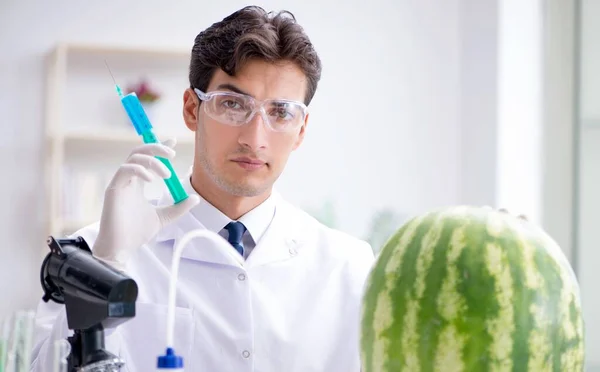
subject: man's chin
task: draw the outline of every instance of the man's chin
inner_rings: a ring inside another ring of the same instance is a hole
[[[228,192],[236,196],[243,197],[253,197],[258,196],[263,194],[271,188],[267,185],[259,185],[247,182],[241,183],[228,183],[227,188],[226,186]]]

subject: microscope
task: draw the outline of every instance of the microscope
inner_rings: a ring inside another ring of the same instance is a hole
[[[43,261],[40,274],[41,285],[44,291],[43,299],[46,303],[50,300],[65,305],[68,327],[74,334],[67,339],[72,349],[67,359],[69,372],[108,372],[119,371],[124,364],[122,360],[105,349],[104,329],[118,326],[135,316],[135,304],[138,294],[138,287],[134,280],[94,257],[86,241],[81,237],[70,239],[56,239],[50,235],[47,241],[50,252]]]

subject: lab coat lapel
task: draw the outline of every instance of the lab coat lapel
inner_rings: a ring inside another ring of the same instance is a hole
[[[238,267],[243,264],[243,259],[233,248],[229,249],[223,249],[222,245],[217,245],[205,238],[196,238],[189,241],[189,244],[183,248],[181,259],[186,259]],[[191,211],[182,216],[176,221],[163,228],[157,235],[155,239],[157,243],[162,243],[171,244],[173,249],[176,247],[177,243],[188,232],[198,229],[206,230],[205,226],[192,215]],[[159,206],[167,205],[173,202],[169,193],[165,191],[155,204]],[[182,184],[189,193],[195,192],[190,184],[191,166],[183,180],[182,178]]]
[[[295,258],[299,254],[300,254],[308,236],[307,225],[299,218],[298,213],[292,206],[280,198],[277,200],[275,215],[271,224],[257,245],[247,259],[244,267],[249,268],[271,263],[283,261]]]
[[[277,192],[273,190],[276,201],[276,208],[275,215],[271,224],[246,261],[233,249],[225,249],[201,238],[191,240],[188,246],[183,249],[182,258],[231,266],[243,266],[247,268],[292,259],[300,253],[308,238],[311,230],[301,212],[282,198]],[[161,230],[156,238],[157,242],[170,242],[174,249],[178,241],[183,237],[185,233],[197,229],[207,229],[189,211],[179,219]],[[168,195],[162,198],[158,204],[160,205],[168,201]]]
[[[183,249],[181,258],[198,261],[233,266],[239,266],[243,264],[243,259],[233,248],[229,249],[223,249],[222,245],[217,245],[205,238],[196,238],[189,241],[188,245]],[[179,219],[161,230],[157,237],[157,242],[166,242],[172,245],[173,250],[186,233],[198,229],[207,230],[191,213],[187,213]],[[227,241],[219,236],[225,242]]]

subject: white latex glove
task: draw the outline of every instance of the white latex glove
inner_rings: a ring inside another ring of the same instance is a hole
[[[93,245],[93,255],[120,270],[124,270],[126,262],[134,251],[150,241],[161,229],[187,212],[199,202],[199,196],[192,194],[181,203],[157,207],[151,204],[144,195],[144,184],[160,178],[169,178],[171,174],[167,167],[154,156],[159,156],[172,160],[176,154],[172,148],[175,143],[173,139],[160,144],[144,144],[134,149],[124,164],[120,166],[106,189],[98,236]]]

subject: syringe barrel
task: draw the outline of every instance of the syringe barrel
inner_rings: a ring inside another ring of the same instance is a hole
[[[133,125],[136,130],[138,135],[141,135],[146,132],[152,130],[152,125],[145,112],[135,92],[132,92],[122,97],[121,100],[123,106]]]
[[[157,143],[159,142],[152,130],[152,125],[134,91],[122,97],[121,100],[123,106],[138,135],[142,137],[144,143]],[[178,178],[178,177],[174,169],[169,160],[161,157],[157,158],[168,168],[171,173],[170,178],[164,180],[175,203],[176,204],[186,199],[188,195]]]
[[[161,157],[157,157],[169,170],[171,174],[170,178],[164,180],[165,183],[170,193],[173,198],[175,204],[176,204],[186,199],[188,195],[180,181],[171,163],[168,159]],[[141,134],[144,143],[157,143],[158,141],[152,131],[149,130]]]

